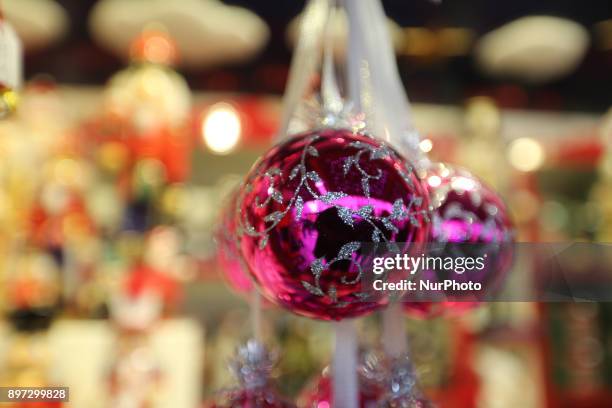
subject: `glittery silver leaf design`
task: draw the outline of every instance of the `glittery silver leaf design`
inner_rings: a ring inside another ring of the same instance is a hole
[[[260,250],[263,250],[267,245],[268,240],[268,236],[264,236],[259,243],[258,247],[259,247]]]
[[[356,251],[361,247],[361,243],[357,242],[351,242],[342,246],[336,258],[336,259],[341,260],[346,260],[351,259],[351,257],[355,251]]]
[[[320,288],[309,283],[305,281],[302,281],[302,284],[307,291],[312,294],[316,296],[325,296],[325,294]]]
[[[280,169],[278,168],[274,168],[274,167],[269,169],[265,172],[265,176],[268,178],[273,178],[273,177],[281,174],[282,173]]]
[[[301,170],[301,167],[299,166],[295,166],[291,171],[289,176],[289,180],[293,180],[299,174]]]
[[[383,219],[382,217],[382,222],[385,228],[393,232],[394,233],[398,233],[399,231],[399,230],[394,224],[390,222],[389,218],[385,217]]]
[[[270,194],[273,200],[280,204],[283,204],[283,197],[281,193],[277,190],[272,190]]]
[[[303,211],[304,201],[303,203],[303,198],[300,196],[298,196],[295,203],[296,211],[295,216],[295,220],[298,221],[301,219]]]
[[[346,176],[350,171],[352,167],[352,166],[356,164],[356,160],[354,156],[352,156],[348,158],[343,162],[343,175]]]
[[[370,157],[370,161],[371,160],[383,159],[390,156],[390,152],[388,148],[386,146],[382,146],[380,147],[375,149],[371,151]]]
[[[398,172],[400,175],[409,186],[413,187],[415,185],[410,177],[410,175],[413,171],[413,169],[407,165],[406,170],[399,169]]]
[[[317,279],[320,277],[325,268],[323,261],[324,259],[322,258],[318,258],[313,261],[310,266],[311,271],[313,275]]]
[[[357,211],[357,214],[363,218],[366,218],[371,216],[373,211],[373,207],[370,205],[366,205],[362,207]]]
[[[327,204],[331,204],[332,202],[341,198],[347,197],[347,194],[342,192],[327,192],[319,197],[320,200]]]
[[[306,176],[307,176],[308,179],[314,181],[314,182],[318,182],[321,181],[320,176],[314,171],[309,171]]]
[[[315,157],[319,157],[319,153],[317,149],[313,146],[308,146],[307,151],[307,153],[311,156]]]
[[[404,204],[402,199],[398,199],[394,202],[390,218],[390,219],[397,220],[401,219],[404,215],[405,211],[404,210]]]
[[[269,222],[279,222],[284,216],[283,212],[277,211],[267,215],[264,219],[264,221]]]
[[[338,207],[338,214],[342,221],[346,224],[350,226],[354,226],[354,222],[352,216],[352,211],[348,208],[344,207],[340,207],[339,209]]]
[[[369,198],[370,196],[370,189],[369,180],[366,176],[364,179],[363,177],[361,181],[362,185],[362,188],[365,196]]]

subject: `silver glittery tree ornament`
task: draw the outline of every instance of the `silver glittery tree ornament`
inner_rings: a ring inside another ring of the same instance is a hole
[[[407,352],[400,356],[392,357],[383,352],[368,352],[360,366],[360,372],[362,376],[382,390],[381,395],[375,406],[377,408],[433,408],[434,406],[423,394],[418,385],[418,374]]]
[[[238,348],[234,356],[229,363],[229,368],[238,383],[237,387],[221,392],[214,402],[206,406],[210,408],[293,408],[294,405],[283,398],[276,392],[272,379],[272,374],[278,360],[278,354],[270,350],[261,342],[251,338],[243,345]]]

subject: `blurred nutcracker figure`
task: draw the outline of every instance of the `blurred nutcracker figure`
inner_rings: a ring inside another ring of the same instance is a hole
[[[136,278],[132,277],[125,282],[125,286],[111,297],[110,308],[112,319],[117,331],[117,341],[114,360],[111,366],[108,385],[109,393],[109,400],[107,406],[115,408],[147,408],[155,406],[155,401],[162,383],[163,372],[155,356],[155,352],[150,342],[150,334],[156,323],[160,318],[163,306],[162,296],[155,286],[147,285],[135,291],[134,284]]]
[[[180,215],[177,201],[184,196],[184,183],[190,170],[190,144],[187,120],[190,111],[191,97],[187,82],[169,67],[177,61],[176,46],[161,28],[151,28],[144,31],[133,43],[131,50],[131,65],[112,77],[104,92],[103,110],[95,117],[81,126],[80,131],[87,153],[95,164],[95,180],[91,184],[87,198],[87,206],[102,241],[100,245],[111,258],[90,267],[89,282],[76,295],[81,300],[93,299],[88,295],[94,293],[96,298],[103,299],[106,295],[100,292],[100,286],[110,290],[118,277],[127,273],[133,289],[151,285],[157,288],[162,297],[164,307],[172,305],[177,292],[176,279],[190,268],[191,262],[180,250],[184,243],[180,231],[173,227],[159,225],[176,223]],[[108,279],[107,271],[112,271],[112,278]],[[87,304],[79,309],[92,309]]]
[[[100,115],[84,125],[83,131],[87,140],[92,143],[95,159],[108,180],[115,182],[120,197],[128,203],[125,218],[117,227],[142,232],[165,216],[157,204],[169,190],[175,191],[188,176],[190,168],[190,139],[187,121],[191,107],[191,94],[185,80],[169,67],[177,60],[176,46],[162,29],[146,29],[134,42],[131,49],[131,65],[113,76],[105,89],[103,110]]]

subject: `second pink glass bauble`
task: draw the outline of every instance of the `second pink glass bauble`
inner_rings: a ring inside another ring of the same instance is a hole
[[[250,272],[268,299],[297,314],[317,319],[332,320],[361,316],[387,304],[387,295],[381,294],[373,295],[359,269],[364,260],[363,243],[411,242],[424,244],[429,234],[427,192],[410,165],[392,149],[371,137],[346,130],[327,129],[296,136],[274,147],[251,170],[240,194],[239,213],[239,230],[242,254]]]
[[[481,299],[499,288],[512,264],[514,236],[513,226],[505,204],[496,192],[467,171],[443,164],[437,164],[430,167],[423,178],[430,192],[430,197],[433,209],[432,214],[431,244],[428,256],[433,257],[451,258],[484,256],[484,268],[467,271],[443,270],[423,270],[421,278],[437,282],[451,279],[459,283],[471,281],[480,283],[482,288],[480,292],[448,291],[444,294],[449,297],[436,302],[405,302],[405,309],[410,313],[420,316],[427,316],[445,314],[457,314],[476,306]]]

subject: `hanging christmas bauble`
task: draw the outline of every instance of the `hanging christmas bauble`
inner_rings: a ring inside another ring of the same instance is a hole
[[[462,263],[453,262],[454,268],[427,268],[422,272],[421,279],[440,282],[451,280],[458,283],[478,282],[481,286],[480,291],[448,290],[443,291],[445,296],[438,301],[438,305],[423,303],[406,303],[406,309],[421,313],[441,313],[445,309],[460,311],[473,307],[476,300],[481,299],[483,295],[492,293],[500,286],[512,263],[514,235],[512,223],[504,203],[497,193],[467,171],[442,164],[436,164],[427,169],[423,178],[429,190],[433,208],[432,217],[431,244],[428,251],[429,258],[441,258],[443,263],[449,260],[470,259],[474,262]]]
[[[440,243],[503,243],[513,241],[513,228],[505,204],[498,194],[492,189],[466,170],[443,164],[438,164],[432,166],[425,177],[425,181],[430,189],[432,204],[435,210],[432,231],[432,241]]]
[[[388,146],[368,136],[347,130],[327,129],[296,136],[270,150],[254,167],[248,176],[240,194],[238,219],[242,255],[251,273],[267,298],[295,313],[313,318],[333,320],[364,315],[386,304],[387,296],[381,292],[374,294],[366,283],[366,268],[362,268],[368,255],[363,243],[424,243],[429,236],[427,192],[410,165]]]
[[[239,251],[239,244],[236,225],[236,205],[237,193],[232,193],[224,209],[221,214],[221,220],[216,232],[217,250],[217,260],[223,276],[233,290],[238,293],[245,294],[251,293],[254,288],[253,282],[247,271]]]
[[[287,401],[276,392],[270,377],[278,357],[259,342],[254,340],[249,340],[246,344],[238,349],[235,357],[230,363],[230,368],[239,383],[239,387],[221,393],[214,401],[204,405],[209,408],[292,408],[296,406]]]
[[[329,367],[324,369],[322,374],[312,379],[302,391],[298,397],[297,405],[301,408],[306,408],[333,407],[333,386]],[[383,395],[383,390],[375,383],[370,381],[362,376],[359,376],[359,408],[378,408],[377,401],[381,399]]]

